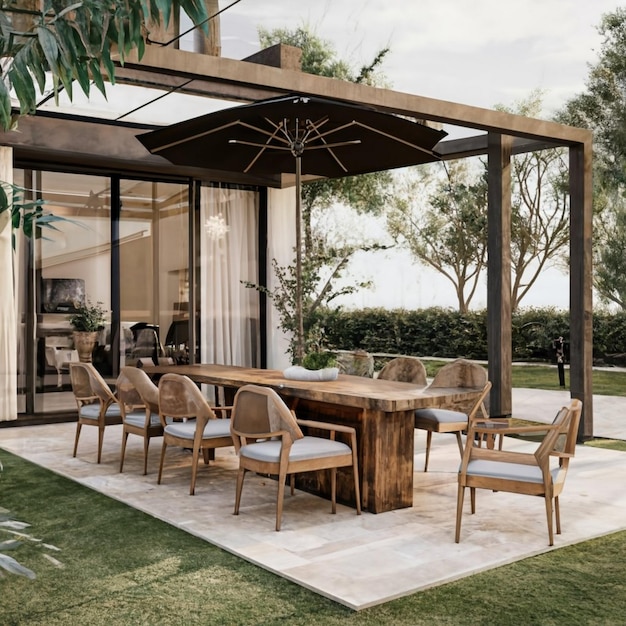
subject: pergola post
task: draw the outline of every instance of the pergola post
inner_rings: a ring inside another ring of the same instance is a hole
[[[509,416],[512,411],[512,385],[511,372],[512,364],[511,299],[511,162],[512,137],[489,133],[488,140],[488,272],[487,302],[488,372],[492,386],[490,398],[490,415],[494,417]]]
[[[583,411],[579,429],[579,440],[586,440],[593,437],[593,424],[592,367],[593,361],[592,294],[592,153],[591,141],[572,146],[569,150],[570,160],[569,188],[570,192],[570,388],[572,397],[583,401]]]

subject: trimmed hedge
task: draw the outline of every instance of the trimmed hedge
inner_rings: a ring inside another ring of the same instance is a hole
[[[357,310],[324,310],[319,314],[330,348],[347,350],[362,349],[372,353],[399,354],[448,358],[461,357],[478,360],[487,360],[487,310],[475,311],[464,314],[446,308],[433,308],[414,310],[372,308]],[[564,338],[567,358],[569,353],[569,312],[551,308],[532,308],[516,312],[512,318],[512,348],[514,361],[554,361],[553,341],[560,336]],[[626,364],[626,313],[611,314],[603,312],[594,314],[593,324],[594,340],[594,360],[596,364]]]

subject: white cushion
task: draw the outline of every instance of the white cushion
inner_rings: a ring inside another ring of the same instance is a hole
[[[543,474],[538,466],[504,462],[500,461],[478,460],[468,462],[467,475],[478,476],[483,476],[508,480],[520,480],[526,482],[543,483]],[[556,480],[559,469],[555,467],[551,472],[553,481]]]
[[[80,407],[79,413],[80,417],[84,418],[97,420],[99,416],[100,412],[100,403],[92,403]],[[106,416],[121,416],[121,411],[120,406],[116,403],[109,405],[106,411]]]
[[[462,412],[436,408],[427,408],[423,409],[415,410],[415,416],[421,420],[431,421],[434,424],[449,423],[468,421],[468,415]]]
[[[203,434],[203,438],[220,438],[226,436],[230,437],[230,419],[210,419],[205,427]],[[185,422],[173,422],[165,427],[165,433],[170,434],[176,437],[193,440],[195,436],[196,424],[195,420],[189,420]]]
[[[315,458],[339,456],[347,454],[351,454],[351,449],[348,445],[344,443],[323,438],[306,436],[301,439],[294,441],[290,451],[289,458],[290,461],[297,461]],[[241,456],[256,460],[268,462],[279,462],[280,458],[281,440],[269,440],[260,442],[252,443],[242,447],[240,451]]]

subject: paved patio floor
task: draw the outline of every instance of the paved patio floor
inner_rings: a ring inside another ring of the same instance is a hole
[[[454,543],[458,449],[453,435],[434,436],[429,473],[423,473],[425,434],[415,433],[414,507],[376,515],[364,512],[359,518],[350,507],[338,506],[337,515],[331,515],[329,502],[300,491],[286,498],[281,532],[274,532],[276,482],[249,474],[245,482],[240,516],[233,516],[236,458],[231,448],[218,450],[216,461],[200,470],[195,496],[189,496],[190,454],[169,448],[163,485],[155,484],[161,442],[154,440],[150,455],[148,476],[142,476],[142,441],[136,437],[129,437],[124,473],[119,473],[121,426],[106,428],[102,464],[96,464],[97,429],[83,427],[77,458],[71,458],[75,423],[0,429],[0,447],[145,512],[348,607],[358,610],[517,560],[626,528],[626,501],[623,497],[623,478],[626,474],[626,453],[578,445],[561,501],[563,535],[555,535],[555,548],[549,548],[543,500],[503,493],[478,492],[476,515],[470,516],[467,497],[460,544]],[[568,393],[515,390],[514,409],[516,416],[548,421],[569,398]],[[626,438],[626,428],[618,426],[618,417],[626,421],[626,398],[612,399],[595,403],[596,424],[611,437]],[[534,445],[511,438],[504,443],[508,450],[530,449]]]

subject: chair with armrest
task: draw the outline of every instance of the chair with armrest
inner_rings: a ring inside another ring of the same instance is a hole
[[[122,472],[124,463],[127,440],[129,434],[137,435],[143,438],[144,448],[144,469],[143,474],[147,475],[147,467],[149,443],[152,437],[159,437],[163,435],[163,429],[159,415],[159,395],[158,388],[143,369],[132,367],[123,367],[116,383],[116,390],[121,410],[123,427],[120,464],[120,472]]]
[[[331,511],[336,514],[336,479],[337,467],[352,467],[357,515],[361,513],[356,437],[356,431],[352,427],[307,420],[297,420],[282,399],[273,389],[252,385],[240,387],[235,397],[231,422],[232,437],[239,460],[234,514],[238,516],[244,479],[247,471],[278,476],[278,487],[276,511],[276,531],[280,531],[286,476],[291,476],[291,493],[294,493],[293,475],[297,473],[331,469]],[[330,432],[329,438],[305,436],[299,426],[304,426]],[[350,445],[334,439],[337,431],[350,436]]]
[[[386,363],[378,375],[378,379],[410,383],[420,386],[426,386],[427,382],[427,373],[424,364],[418,359],[414,357],[397,357]]]
[[[425,430],[427,434],[424,470],[426,472],[428,467],[430,451],[433,433],[455,433],[461,457],[463,456],[463,444],[461,433],[467,430],[468,424],[478,417],[489,418],[484,403],[492,385],[490,381],[486,381],[468,413],[462,411],[442,408],[431,408],[419,409],[415,411],[415,428]],[[501,437],[500,446],[502,441]]]
[[[104,432],[106,425],[118,424],[122,422],[121,409],[116,397],[100,374],[91,363],[74,362],[70,364],[70,375],[72,388],[78,407],[78,419],[73,454],[76,458],[78,443],[82,425],[98,426],[98,444],[97,463],[101,463],[101,455]]]
[[[212,408],[198,387],[189,377],[178,374],[170,373],[162,376],[159,382],[159,413],[163,430],[163,441],[157,483],[161,483],[165,455],[168,444],[192,450],[192,473],[190,489],[190,495],[194,495],[200,451],[202,450],[205,465],[209,464],[210,452],[219,447],[233,446],[233,442],[230,432],[230,419],[217,417],[215,411],[226,413],[231,407]]]
[[[534,453],[495,450],[467,444],[459,472],[455,540],[459,543],[465,488],[470,487],[471,513],[475,514],[476,488],[495,491],[540,496],[544,498],[548,525],[549,545],[554,543],[553,530],[555,517],[557,534],[561,534],[559,497],[563,489],[570,459],[574,457],[582,404],[580,400],[573,399],[569,407],[563,407],[557,414],[551,425],[540,424],[531,426],[501,427],[496,424],[497,420],[484,422],[479,419],[469,424],[468,441],[473,441],[474,436],[492,432],[497,426],[499,434],[528,434],[542,432],[546,434]]]

